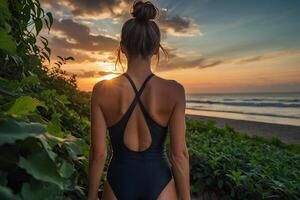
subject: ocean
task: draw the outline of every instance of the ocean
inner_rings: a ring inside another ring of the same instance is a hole
[[[262,122],[293,125],[300,126],[300,92],[298,93],[247,93],[205,94],[194,93],[190,94],[186,94],[186,114],[193,114],[197,115],[219,117],[224,118],[245,120]]]

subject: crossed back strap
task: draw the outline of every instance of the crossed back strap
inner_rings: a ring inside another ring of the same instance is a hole
[[[146,84],[154,74],[152,73],[146,77],[139,90],[136,87],[131,77],[126,73],[123,74],[126,76],[133,88],[135,93],[135,97],[124,117],[126,121],[124,122],[126,123],[123,135],[123,143],[126,149],[130,150],[131,151],[135,151],[137,150],[132,150],[129,146],[128,148],[126,144],[125,139],[126,141],[131,140],[130,135],[129,136],[125,133],[127,132],[126,130],[128,121],[131,115],[134,110],[135,106],[139,103],[141,109],[143,113],[147,127],[148,127],[148,131],[142,132],[145,134],[144,137],[148,137],[148,140],[151,140],[151,141],[148,147],[145,149],[138,152],[144,152],[150,148],[152,144],[152,139],[151,132],[149,125],[149,119],[147,118],[151,117],[148,113],[141,100],[140,97],[145,88]],[[132,134],[132,132],[129,133]]]
[[[135,85],[131,77],[125,72],[124,74],[125,76],[129,81],[134,90],[135,93],[138,97],[139,98],[144,90],[147,82],[149,81],[152,76],[154,76],[154,74],[153,73],[149,74],[145,80],[144,81],[140,89],[138,90]]]
[[[154,74],[152,73],[148,75],[142,84],[139,90],[138,90],[131,77],[125,72],[124,74],[127,79],[128,79],[134,90],[136,95],[134,101],[139,100],[137,101],[141,102],[140,97],[142,93],[143,92],[147,82],[151,79],[150,78],[154,76]]]

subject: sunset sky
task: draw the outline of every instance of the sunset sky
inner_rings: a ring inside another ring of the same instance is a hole
[[[162,35],[162,45],[168,50],[170,59],[167,63],[162,52],[159,66],[153,68],[154,73],[167,79],[174,79],[184,85],[187,93],[216,93],[239,92],[279,92],[300,91],[300,1],[296,0],[228,0],[224,1],[220,0],[160,0],[162,1],[151,1],[161,9],[161,15],[157,21],[161,29]],[[72,56],[76,59],[63,67],[68,72],[77,74],[78,82],[78,87],[82,90],[90,91],[94,84],[98,81],[116,76],[123,72],[119,64],[116,69],[114,65],[122,24],[130,17],[129,12],[132,1],[128,0],[121,1],[117,0],[42,0],[43,7],[53,13],[55,20],[49,36],[53,59],[56,55],[67,56]],[[126,70],[126,59],[123,64]],[[154,66],[156,62],[155,56],[153,62]]]

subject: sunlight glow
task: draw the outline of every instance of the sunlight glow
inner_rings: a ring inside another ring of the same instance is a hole
[[[109,74],[107,75],[106,75],[98,79],[98,81],[103,80],[109,80],[118,76],[120,75],[116,74]]]

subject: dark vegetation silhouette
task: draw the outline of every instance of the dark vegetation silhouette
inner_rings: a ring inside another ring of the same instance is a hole
[[[43,27],[50,31],[53,21],[52,14],[43,10],[37,0],[0,0],[0,199],[24,200],[67,199],[86,199],[90,123],[89,119],[90,109],[90,93],[78,91],[75,76],[69,76],[60,66],[75,59],[71,57],[58,56],[58,62],[51,64],[50,60],[51,50],[48,46],[48,39],[39,35]],[[257,137],[253,138],[237,132],[230,127],[217,128],[213,122],[204,123],[199,121],[187,120],[187,143],[190,156],[191,194],[206,199],[300,199],[300,148],[296,145],[288,145],[275,138],[271,140]],[[108,158],[112,155],[109,141],[107,136],[108,152]],[[167,151],[170,145],[167,141]],[[102,180],[106,173],[106,166]]]
[[[77,89],[75,76],[68,76],[61,66],[74,58],[59,56],[57,63],[51,64],[50,60],[51,50],[48,45],[47,38],[39,35],[43,27],[50,31],[53,21],[52,13],[44,11],[38,1],[30,0],[1,0],[0,11],[0,101],[1,105],[0,124],[0,199],[66,199],[84,199],[87,185],[87,161],[89,138],[89,101],[90,95]],[[50,63],[50,67],[45,67]]]

